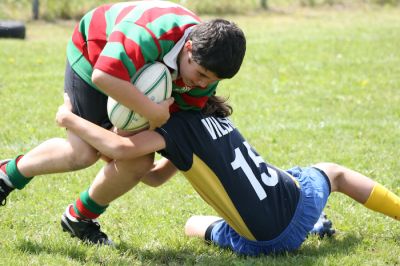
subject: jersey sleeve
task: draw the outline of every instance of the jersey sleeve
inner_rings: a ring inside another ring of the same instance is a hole
[[[119,24],[111,32],[107,43],[101,53],[94,67],[95,68],[103,71],[113,76],[127,81],[145,64],[149,62],[154,62],[159,56],[159,49],[157,44],[157,40],[153,37],[152,33],[146,29],[132,22],[127,21]]]
[[[176,136],[181,133],[182,129],[180,128],[178,129],[173,117],[171,117],[167,124],[164,124],[162,128],[156,128],[155,131],[162,135],[165,141],[166,145],[165,149],[158,151],[163,157],[167,158],[181,171],[186,171],[190,169],[192,165],[193,161],[193,152],[184,145],[180,145],[180,143],[176,141],[181,138]],[[174,134],[173,136],[170,134]]]

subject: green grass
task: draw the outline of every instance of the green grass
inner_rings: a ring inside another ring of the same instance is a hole
[[[348,8],[357,9],[382,7],[387,6],[396,7],[400,7],[400,0],[280,0],[268,1],[266,2],[270,11],[294,9],[301,7],[324,8]],[[109,3],[122,2],[119,0],[87,0],[83,1],[79,0],[39,0],[39,18],[49,21],[55,21],[59,19],[78,19],[84,15],[88,10],[105,3]],[[213,14],[217,15],[230,14],[247,14],[258,10],[262,10],[261,4],[262,0],[221,0],[217,1],[211,0],[169,0],[173,2],[183,4],[191,10],[198,14]],[[32,20],[32,6],[33,0],[0,0],[0,19],[14,19],[26,21]]]
[[[244,29],[248,39],[248,51],[241,71],[235,78],[221,83],[219,94],[228,95],[234,108],[233,121],[246,137],[269,162],[283,168],[299,165],[308,165],[321,161],[334,161],[363,172],[400,194],[399,162],[400,154],[400,49],[400,19],[397,8],[359,11],[300,10],[289,14],[256,14],[251,17],[230,17]],[[237,256],[229,251],[208,246],[199,240],[186,238],[183,233],[184,222],[193,214],[216,214],[199,197],[180,174],[158,189],[140,185],[113,203],[100,220],[104,229],[118,245],[115,249],[86,246],[62,232],[59,223],[64,208],[86,189],[100,167],[100,163],[88,169],[72,173],[36,177],[25,190],[10,195],[7,206],[0,209],[0,265],[94,265],[98,264],[109,265],[199,264],[208,265],[390,265],[400,264],[400,228],[398,222],[370,211],[340,195],[332,195],[325,210],[339,232],[335,238],[321,240],[311,236],[298,252],[276,257],[247,258]],[[27,39],[23,41],[0,39],[0,114],[0,158],[6,158],[25,152],[52,136],[64,136],[64,130],[57,128],[54,121],[55,112],[62,101],[62,93],[66,43],[73,29],[73,23],[47,24],[39,22],[27,24]]]

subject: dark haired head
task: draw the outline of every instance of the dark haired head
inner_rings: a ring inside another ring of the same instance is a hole
[[[231,78],[238,72],[242,63],[245,54],[246,46],[246,40],[244,34],[241,29],[231,22],[223,19],[215,19],[210,21],[199,24],[194,27],[188,38],[192,41],[192,59],[200,65],[216,74],[220,79]]]

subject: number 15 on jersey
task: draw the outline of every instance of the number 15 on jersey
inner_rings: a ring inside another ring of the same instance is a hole
[[[233,170],[242,169],[242,170],[248,179],[255,191],[260,200],[266,199],[267,195],[260,182],[256,177],[249,164],[246,160],[241,151],[240,148],[235,148],[235,158],[231,165]],[[261,174],[261,181],[267,186],[275,186],[278,182],[278,174],[276,170],[271,168],[267,166],[267,173],[263,172]],[[261,156],[255,154],[248,143],[244,140],[243,144],[246,148],[248,154],[252,161],[256,166],[256,167],[260,167],[260,165],[265,163]]]

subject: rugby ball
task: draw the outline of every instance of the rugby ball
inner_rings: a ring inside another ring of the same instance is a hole
[[[154,102],[160,102],[170,97],[172,92],[172,82],[170,73],[168,69],[164,64],[157,62],[153,63],[147,64],[137,71],[137,73],[132,77],[131,81],[135,87]],[[118,129],[130,131],[137,131],[145,128],[149,125],[147,119],[124,106],[111,97],[108,97],[107,108],[108,116],[112,124]]]

